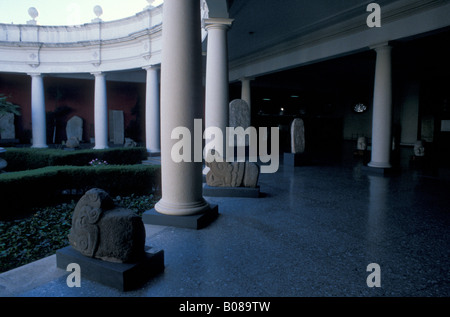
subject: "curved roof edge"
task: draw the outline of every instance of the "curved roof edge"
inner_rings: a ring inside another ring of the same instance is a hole
[[[132,69],[160,63],[162,19],[163,4],[160,6],[140,12],[133,16],[114,21],[86,23],[82,25],[68,26],[52,26],[0,24],[0,72],[26,73],[36,72],[43,73],[65,73],[94,72]]]

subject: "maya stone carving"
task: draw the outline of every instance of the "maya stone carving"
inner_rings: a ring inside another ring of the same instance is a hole
[[[86,256],[111,262],[124,263],[138,261],[145,253],[145,228],[141,218],[132,211],[127,209],[116,207],[109,195],[103,190],[94,188],[90,190],[80,199],[75,208],[72,219],[72,227],[68,236],[70,245],[82,254]]]
[[[304,153],[305,149],[305,131],[303,119],[297,118],[295,119],[294,119],[291,125],[291,152],[294,153]]]
[[[232,163],[224,161],[223,162],[217,161],[208,162],[207,160],[206,164],[209,170],[206,176],[206,184],[213,187],[249,187],[256,188],[259,177],[259,168],[257,164],[250,162],[234,162]]]

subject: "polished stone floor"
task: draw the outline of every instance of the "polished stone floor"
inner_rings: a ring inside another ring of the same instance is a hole
[[[315,164],[298,167],[281,166],[277,173],[260,175],[261,198],[229,198],[205,197],[209,202],[219,204],[219,218],[208,227],[198,230],[146,225],[147,233],[147,244],[165,251],[165,271],[137,290],[123,293],[84,279],[80,288],[69,288],[66,284],[67,272],[53,267],[49,270],[60,271],[54,279],[28,289],[23,289],[7,296],[77,296],[90,297],[97,296],[154,297],[195,296],[218,297],[324,297],[333,296],[450,297],[450,184],[447,180],[413,169],[404,169],[398,174],[382,176],[361,171],[361,162],[349,159],[346,164]],[[367,287],[367,265],[377,263],[380,268],[381,287]],[[33,274],[30,265],[27,274]]]

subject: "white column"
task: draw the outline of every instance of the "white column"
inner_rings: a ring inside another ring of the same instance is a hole
[[[146,66],[148,67],[143,67],[146,71],[146,93],[145,116],[146,144],[147,151],[151,154],[160,154],[161,151],[160,146],[160,99],[158,66]]]
[[[377,54],[376,61],[375,78],[373,104],[372,135],[372,141],[371,160],[368,166],[378,168],[391,168],[390,160],[391,146],[392,102],[391,60],[391,47],[386,44],[374,48]]]
[[[241,88],[241,99],[247,102],[247,103],[249,107],[250,113],[251,115],[251,84],[250,86],[251,80],[254,80],[254,78],[251,78],[245,77],[240,79],[242,85]]]
[[[104,149],[108,148],[108,117],[107,100],[106,83],[106,79],[105,74],[100,72],[92,73],[95,77],[95,86],[94,109],[94,114],[95,136],[95,144],[94,149]]]
[[[215,149],[223,159],[226,157],[225,148],[226,131],[229,121],[229,97],[228,62],[227,32],[233,21],[232,19],[218,18],[213,19],[205,19],[204,22],[208,34],[207,43],[207,57],[206,74],[205,97],[205,128],[212,127],[216,127],[221,129],[223,136],[223,149]]]
[[[195,154],[194,145],[194,120],[203,118],[202,95],[202,74],[200,8],[200,0],[165,0],[163,16],[162,47],[163,51],[161,69],[161,160],[162,198],[155,206],[156,211],[163,214],[181,216],[199,214],[211,209],[209,205],[204,199],[202,192],[202,161],[196,162],[192,159]],[[171,156],[172,147],[181,140],[171,138],[172,131],[178,127],[186,127],[192,135],[190,141],[192,153],[190,162],[182,161],[177,164]]]
[[[28,75],[30,75],[32,79],[31,89],[32,91],[31,95],[32,95],[31,105],[32,111],[31,117],[32,121],[32,140],[33,138],[32,147],[35,148],[47,148],[46,137],[46,120],[45,103],[45,99],[43,77],[40,73],[32,73]]]

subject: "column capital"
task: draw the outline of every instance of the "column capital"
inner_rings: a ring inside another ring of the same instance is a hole
[[[158,70],[162,67],[161,66],[160,64],[153,64],[151,65],[143,66],[142,69],[146,70],[150,70],[150,69],[154,70]]]
[[[99,71],[97,72],[91,72],[91,75],[94,75],[96,77],[101,76],[105,76],[107,75],[103,72]]]
[[[240,80],[239,81],[243,82],[246,81],[250,81],[255,80],[255,77],[242,77],[238,79]]]
[[[213,28],[218,28],[226,30],[231,27],[232,23],[233,23],[234,19],[224,18],[208,18],[202,20],[203,27],[207,30]]]
[[[388,43],[390,42],[382,42],[384,43],[380,43],[370,46],[369,48],[376,51],[385,50],[391,50],[392,48],[392,46]]]
[[[26,74],[32,77],[43,77],[42,73],[37,72],[31,72],[33,73],[28,73]]]

